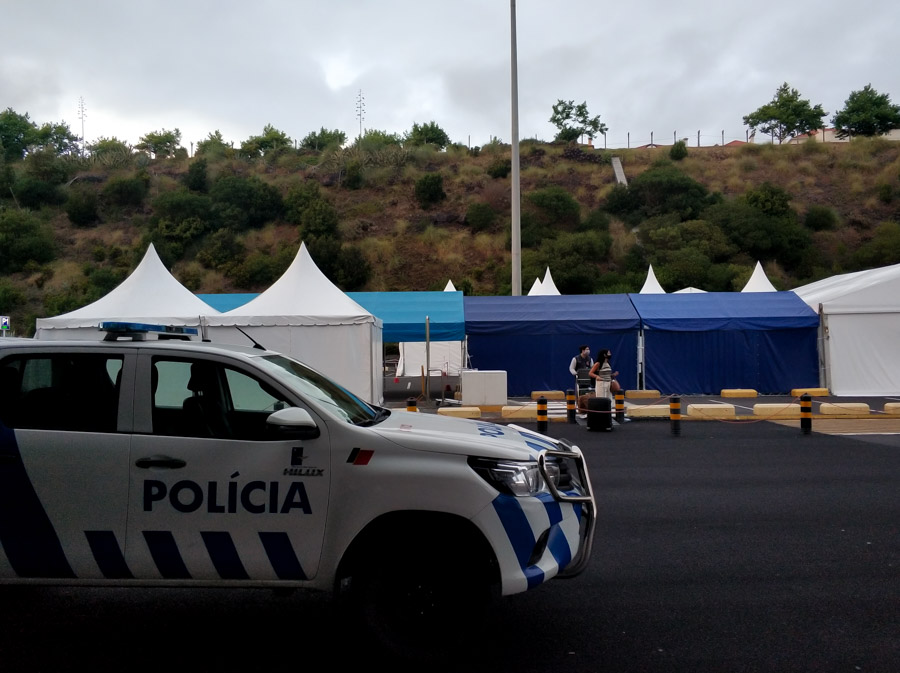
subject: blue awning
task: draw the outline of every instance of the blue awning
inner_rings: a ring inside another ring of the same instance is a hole
[[[401,342],[424,342],[426,338],[426,316],[429,323],[429,337],[431,341],[462,341],[465,337],[465,326],[463,293],[458,291],[454,292],[439,291],[423,292],[348,292],[347,295],[383,322],[383,339],[384,343]]]
[[[630,298],[645,328],[673,331],[753,330],[788,329],[818,327],[819,316],[801,299],[793,292],[784,292],[736,293],[630,294]]]
[[[598,332],[619,331],[638,329],[640,322],[637,312],[626,294],[612,295],[558,295],[465,297],[466,331],[469,335],[507,333],[511,332],[533,334],[594,334]]]

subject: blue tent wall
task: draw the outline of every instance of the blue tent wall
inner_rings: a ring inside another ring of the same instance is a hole
[[[644,334],[645,387],[666,394],[718,394],[723,388],[752,388],[763,394],[785,393],[796,387],[812,387],[818,385],[817,331],[819,316],[792,292],[771,293],[719,293],[651,295],[629,295],[641,318]]]
[[[425,321],[427,315],[429,322],[429,337],[431,341],[462,341],[465,337],[465,326],[463,292],[422,291],[418,292],[348,292],[347,295],[383,322],[383,339],[384,343],[403,342],[425,342]]]
[[[569,363],[581,344],[589,345],[594,355],[599,348],[609,348],[613,353],[613,366],[620,372],[619,381],[626,388],[636,388],[638,316],[627,295],[565,295],[559,296],[483,297],[464,297],[464,303],[469,352],[472,366],[481,370],[505,370],[507,374],[508,395],[525,396],[536,390],[567,390],[576,384],[568,370]]]

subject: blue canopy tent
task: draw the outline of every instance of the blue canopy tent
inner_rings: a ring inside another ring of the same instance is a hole
[[[464,305],[462,292],[350,292],[346,295],[383,322],[383,342],[425,341],[426,315],[429,320],[430,341],[462,341],[465,337]],[[219,311],[225,312],[247,303],[259,295],[251,293],[221,294],[197,294],[198,298]]]
[[[383,332],[384,343],[401,342],[424,342],[426,338],[426,316],[429,324],[429,336],[431,341],[462,341],[465,337],[463,292],[348,292],[348,296],[382,321],[384,325]]]
[[[645,387],[666,394],[718,394],[724,388],[749,388],[764,394],[785,393],[794,388],[818,386],[817,332],[819,319],[816,313],[793,292],[763,292],[757,293],[635,294],[629,296],[640,317],[643,333]]]
[[[568,369],[571,358],[577,354],[579,345],[589,345],[594,355],[599,348],[609,348],[613,353],[613,367],[620,372],[618,379],[624,388],[635,388],[637,379],[637,349],[639,318],[627,295],[589,295],[464,297],[465,323],[472,366],[482,370],[506,370],[508,394],[512,396],[526,396],[537,390],[568,390],[576,385]]]

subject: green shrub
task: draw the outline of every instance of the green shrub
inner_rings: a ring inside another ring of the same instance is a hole
[[[474,202],[469,205],[465,219],[472,233],[478,233],[490,229],[496,220],[496,214],[489,204],[482,202]]]
[[[13,192],[17,201],[20,206],[33,209],[38,209],[45,205],[50,206],[63,204],[66,197],[58,186],[42,180],[27,176],[23,176],[16,181],[13,187]]]
[[[889,183],[881,183],[877,185],[876,191],[878,199],[884,204],[888,204],[893,201],[894,193],[894,188]]]
[[[139,207],[143,202],[148,190],[148,184],[146,180],[140,177],[117,177],[109,180],[104,186],[102,193],[103,198],[111,205],[126,207]]]
[[[549,227],[563,227],[575,230],[580,221],[580,205],[570,193],[561,187],[551,186],[529,193],[526,198],[526,202],[529,209],[541,223]]]
[[[498,157],[490,164],[486,170],[487,173],[490,177],[499,179],[506,178],[511,171],[511,160],[507,158],[505,159]]]
[[[426,209],[446,198],[446,194],[443,189],[443,176],[439,173],[429,173],[424,175],[415,182],[415,197],[421,208]]]
[[[196,219],[208,222],[212,220],[212,210],[210,198],[204,195],[194,193],[182,188],[172,191],[162,193],[153,200],[154,214],[161,220],[167,220],[177,224],[189,219]]]
[[[300,232],[302,240],[324,238],[339,238],[339,217],[337,211],[327,200],[321,198],[311,203],[305,210],[301,218]]]
[[[347,164],[345,175],[341,185],[352,190],[357,190],[361,188],[363,184],[362,166],[358,160],[354,160]]]
[[[56,247],[52,230],[31,213],[21,210],[0,211],[0,261],[3,273],[10,273],[19,271],[32,263],[41,264],[52,261],[55,257]]]
[[[210,191],[214,214],[218,216],[222,224],[240,230],[248,228],[258,228],[280,216],[284,208],[283,200],[277,188],[255,176],[245,178],[234,176],[226,176],[217,180]]]
[[[303,213],[314,201],[321,199],[321,191],[319,183],[312,180],[307,180],[290,188],[284,200],[285,219],[289,222],[300,225]]]
[[[838,217],[834,210],[826,206],[818,205],[811,205],[806,212],[804,219],[804,225],[808,228],[814,231],[818,231],[831,230],[836,228],[838,224]]]
[[[86,227],[95,224],[99,221],[98,206],[98,198],[94,191],[87,189],[75,189],[69,192],[69,197],[65,206],[66,214],[73,225],[80,227]]]
[[[680,161],[688,156],[688,150],[687,145],[684,140],[679,140],[674,143],[669,152],[669,157],[674,161]]]
[[[9,281],[0,277],[0,309],[7,315],[12,312],[17,308],[25,303],[25,296],[23,292]]]
[[[183,181],[184,185],[190,190],[195,192],[206,193],[209,187],[208,181],[207,160],[204,158],[198,158],[191,162],[185,175]]]
[[[246,255],[246,248],[237,238],[234,232],[228,229],[220,229],[209,236],[207,243],[197,255],[197,260],[206,268],[222,270]]]

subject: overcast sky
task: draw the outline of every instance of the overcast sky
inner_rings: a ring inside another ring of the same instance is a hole
[[[402,134],[416,122],[436,121],[454,141],[480,146],[494,137],[511,140],[509,0],[145,0],[0,0],[0,109],[11,108],[38,123],[64,121],[80,137],[79,96],[85,101],[84,135],[89,142],[104,135],[133,143],[149,131],[180,128],[185,148],[217,130],[236,145],[271,124],[296,140],[321,127],[343,130],[351,140],[360,132],[356,103],[360,90],[366,107],[362,127]],[[519,137],[552,140],[556,129],[547,121],[557,99],[581,101],[608,126],[608,147],[634,146],[650,142],[671,143],[674,135],[707,145],[746,137],[742,117],[770,100],[784,81],[833,117],[851,92],[869,84],[900,104],[900,3],[895,0],[758,0],[749,4],[692,0],[624,0],[606,3],[584,0],[517,0]]]

